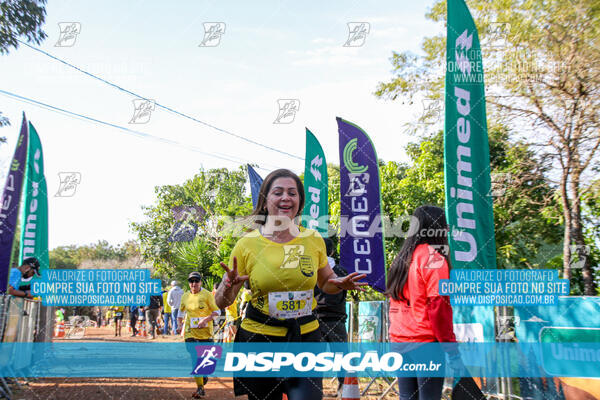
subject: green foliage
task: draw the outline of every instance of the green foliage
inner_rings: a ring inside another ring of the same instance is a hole
[[[1,111],[0,113],[0,127],[10,125],[10,123],[9,119],[3,116]],[[4,137],[0,137],[0,143],[4,143],[6,142],[6,138]]]
[[[216,252],[214,250],[206,240],[195,239],[190,242],[175,242],[173,250],[174,262],[177,267],[171,277],[180,282],[187,282],[188,274],[196,270],[205,276],[211,275],[210,267],[212,266]]]
[[[590,250],[589,258],[592,260],[591,265],[600,265],[600,179],[597,179],[592,182],[582,196],[584,221],[586,222],[586,243]],[[596,268],[593,272],[595,281],[600,283],[600,268]],[[596,289],[597,295],[600,295],[600,285],[597,285]]]
[[[194,270],[201,272],[207,280],[211,276],[220,277],[223,272],[218,262],[223,261],[227,262],[236,240],[232,233],[222,232],[226,217],[249,215],[252,211],[250,198],[245,193],[246,172],[242,167],[234,172],[224,168],[201,171],[181,185],[167,185],[154,188],[158,200],[155,205],[144,207],[145,221],[131,224],[131,229],[137,234],[143,258],[152,264],[155,276],[167,281],[174,277],[182,282],[186,282],[188,273]],[[192,222],[198,226],[198,232],[192,242],[169,242],[176,221],[172,209],[178,206],[200,206],[207,214],[200,218],[194,218]]]
[[[5,0],[0,3],[0,54],[7,54],[11,47],[18,48],[18,38],[24,36],[28,42],[32,42],[39,45],[47,36],[43,31],[41,27],[45,20],[46,11],[45,6],[46,0]]]
[[[494,213],[498,268],[510,268],[545,267],[545,263],[557,254],[553,251],[561,240],[561,228],[552,196],[554,192],[544,177],[545,168],[537,162],[530,147],[523,142],[511,140],[508,130],[501,126],[493,126],[489,129],[490,157],[491,171],[495,184]],[[408,170],[405,178],[401,180],[399,186],[404,189],[401,195],[401,207],[411,214],[417,206],[424,204],[430,204],[444,207],[443,146],[443,131],[436,134],[423,138],[417,143],[409,144],[407,150],[413,164]],[[541,250],[549,251],[540,255]]]
[[[49,261],[51,269],[73,269],[81,267],[85,267],[98,266],[96,267],[109,266],[132,267],[139,266],[139,250],[136,241],[128,241],[120,245],[114,246],[105,240],[101,240],[94,244],[80,246],[74,245],[56,247],[49,252]]]
[[[80,258],[78,252],[78,246],[74,245],[68,246],[60,246],[54,249],[49,252],[49,265],[51,269],[73,269],[77,268],[80,262]]]
[[[587,229],[586,236],[592,238],[597,242],[600,242],[600,179],[597,179],[592,182],[582,196],[583,204],[583,214]]]

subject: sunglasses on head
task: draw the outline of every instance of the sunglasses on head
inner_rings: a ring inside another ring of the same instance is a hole
[[[198,279],[189,279],[188,282],[191,283],[197,283],[201,281]]]

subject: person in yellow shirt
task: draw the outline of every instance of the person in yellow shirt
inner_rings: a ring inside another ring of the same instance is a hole
[[[115,336],[121,336],[121,323],[123,319],[124,311],[124,306],[113,306],[109,308],[112,312],[113,317],[114,315],[115,329]]]
[[[247,307],[250,302],[252,298],[252,294],[251,290],[247,288],[243,288],[240,297],[240,305],[239,310],[240,318],[243,319],[245,318],[246,314]],[[240,325],[239,322],[238,325]]]
[[[167,301],[168,291],[166,288],[162,293],[163,301],[162,317],[163,323],[163,335],[168,335],[169,333],[169,324],[171,320],[171,314],[172,310],[170,305],[169,305]],[[172,330],[174,334],[175,328],[171,326],[171,330]]]
[[[185,342],[188,343],[187,349],[191,356],[195,367],[198,356],[193,343],[200,342],[212,342],[213,332],[213,319],[221,314],[210,291],[201,287],[201,283],[202,275],[198,272],[193,272],[188,275],[188,280],[190,287],[190,291],[184,293],[181,299],[180,314],[185,312],[185,321],[183,325]],[[207,381],[207,377],[196,377],[197,390],[192,397],[196,399],[204,397],[205,395],[204,385]],[[182,326],[183,317],[179,317],[179,326]]]
[[[237,331],[239,319],[238,305],[239,301],[238,301],[239,297],[229,306],[225,309],[226,317],[226,323],[224,331],[223,342],[228,343],[232,342],[234,338]]]
[[[247,281],[252,297],[234,342],[320,342],[319,323],[313,314],[316,303],[314,299],[314,287],[318,284],[322,291],[333,295],[343,290],[361,289],[366,283],[357,281],[366,276],[354,273],[341,278],[334,273],[328,263],[324,241],[318,232],[298,226],[297,218],[303,210],[305,197],[303,184],[297,175],[286,169],[275,170],[265,178],[259,192],[259,198],[253,215],[260,227],[244,236],[236,243],[230,258],[230,267],[223,263],[221,265],[226,272],[216,294],[216,303],[221,309],[232,305],[243,284]],[[317,400],[322,399],[322,378],[268,378],[234,378],[234,391],[236,396],[246,394],[249,400],[268,399],[281,399],[284,392],[290,400],[306,399]]]

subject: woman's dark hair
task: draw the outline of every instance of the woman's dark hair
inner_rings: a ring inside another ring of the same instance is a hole
[[[255,222],[259,224],[264,225],[266,221],[266,217],[268,214],[266,207],[267,197],[273,183],[277,178],[292,178],[296,183],[299,199],[299,207],[296,216],[301,215],[304,208],[305,198],[304,187],[299,177],[291,171],[287,169],[279,169],[270,173],[264,180],[259,191],[257,204],[251,216],[261,216],[265,218],[256,218]]]
[[[414,250],[420,244],[428,244],[433,246],[446,260],[450,269],[450,263],[448,241],[447,237],[448,231],[448,227],[443,209],[435,206],[426,205],[417,208],[414,213],[409,232],[414,233],[406,238],[399,253],[395,258],[388,272],[387,283],[387,288],[384,295],[390,296],[395,300],[408,301],[404,297],[403,290],[407,281],[409,269],[411,263]],[[416,229],[413,228],[412,224],[417,224]]]
[[[328,237],[325,237],[324,240],[326,248],[326,252],[327,256],[332,257],[333,257],[334,253],[334,243],[332,239]]]

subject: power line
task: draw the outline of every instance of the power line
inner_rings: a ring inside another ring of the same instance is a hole
[[[236,160],[225,155],[221,155],[217,153],[208,153],[200,150],[197,147],[188,145],[169,139],[159,137],[108,122],[103,121],[92,117],[77,113],[51,105],[13,93],[0,89],[0,94],[2,94],[20,101],[24,102],[59,113],[65,114],[70,117],[81,119],[118,129],[141,138],[153,140],[176,146],[202,154],[237,164],[253,163],[249,161],[239,158]],[[258,167],[259,168],[265,170],[264,168]]]
[[[261,143],[218,127],[189,115],[178,111],[170,107],[154,102],[155,105],[167,111],[179,116],[186,118],[223,133],[237,138],[258,146],[304,161],[304,158],[298,156]],[[106,84],[126,93],[145,100],[152,100],[147,98],[100,77],[84,70],[47,52],[41,49],[35,47],[25,42],[17,40],[22,44],[57,61]]]

